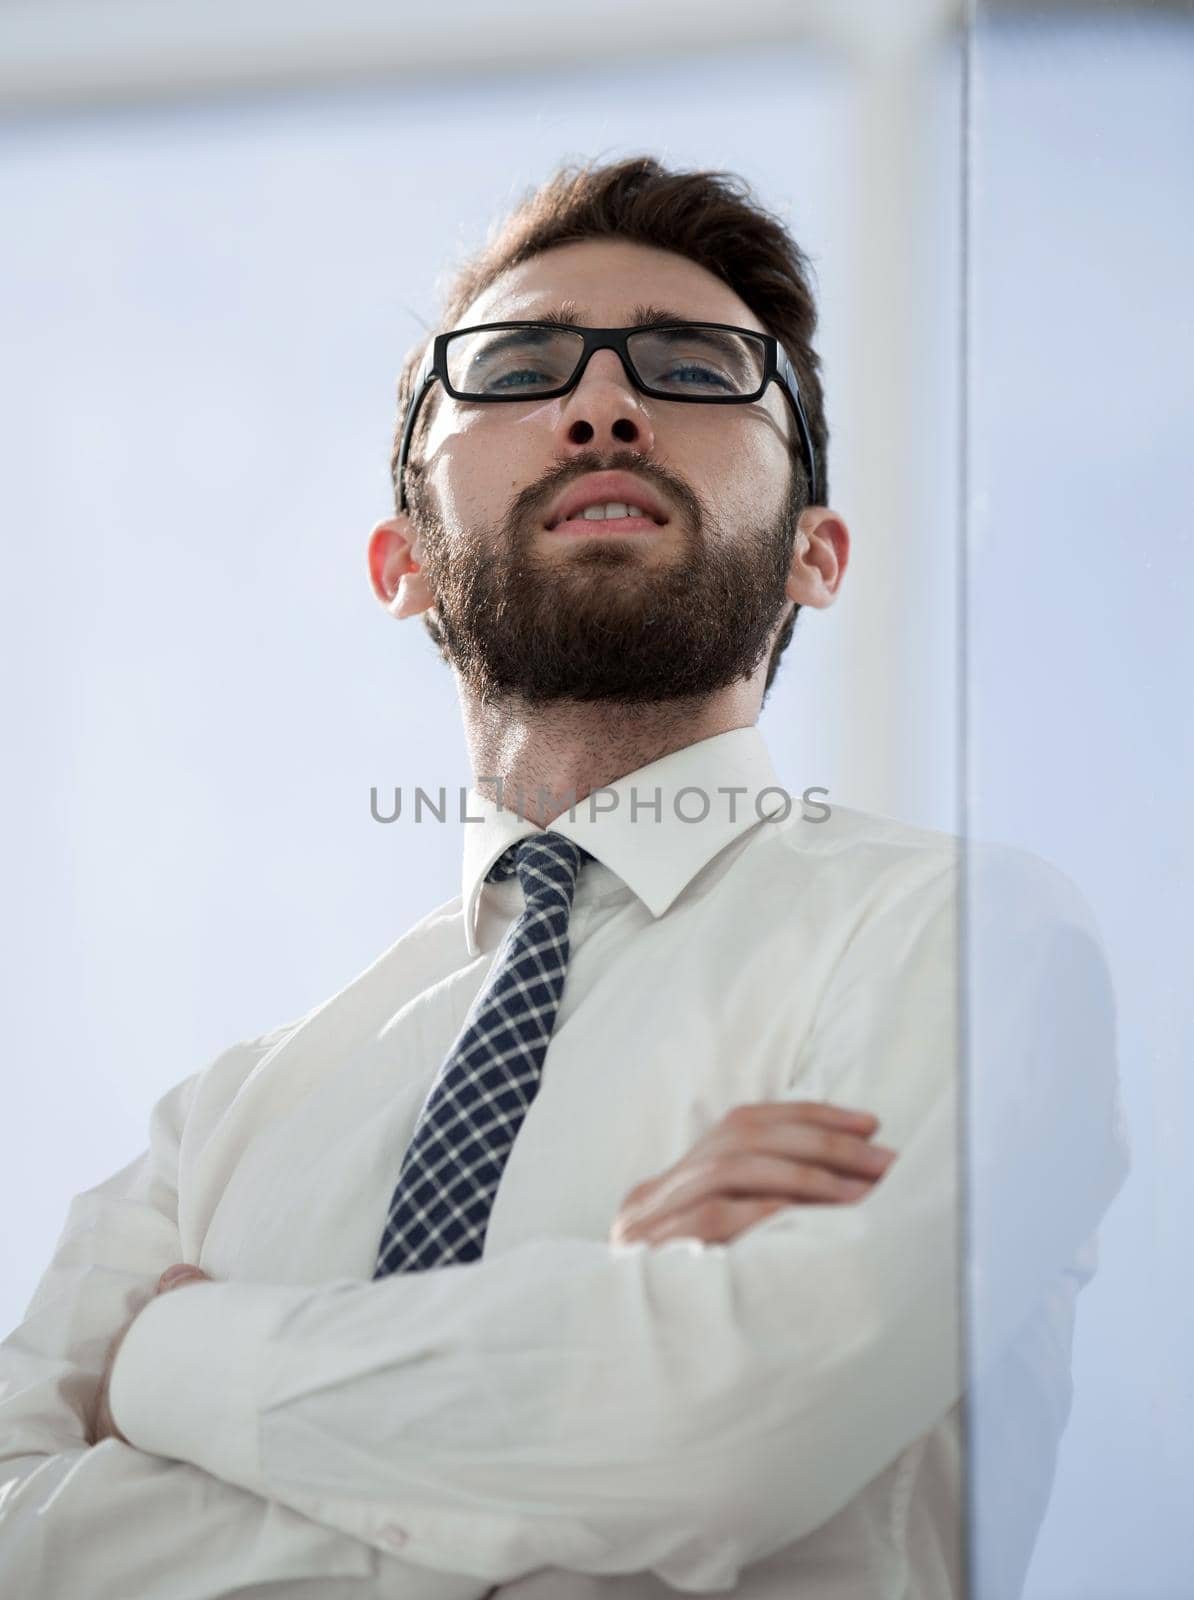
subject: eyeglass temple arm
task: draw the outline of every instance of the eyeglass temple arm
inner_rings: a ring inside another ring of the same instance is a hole
[[[405,468],[416,416],[427,392],[437,375],[433,370],[434,358],[434,343],[428,349],[412,387],[412,399],[409,405],[401,443],[397,475],[399,500],[398,510],[404,514],[408,508],[405,486]]]
[[[818,504],[818,482],[816,460],[811,434],[801,401],[799,383],[792,361],[784,347],[777,342],[777,358],[778,374],[782,380],[782,385],[791,403],[795,416],[809,475],[809,490],[808,505]]]

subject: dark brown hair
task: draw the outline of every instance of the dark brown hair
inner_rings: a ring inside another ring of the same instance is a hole
[[[809,262],[781,220],[758,204],[746,180],[727,172],[669,170],[645,154],[602,166],[589,162],[564,165],[539,188],[530,190],[512,212],[491,229],[483,249],[455,272],[447,287],[439,327],[452,328],[472,302],[504,272],[553,247],[594,238],[617,238],[666,250],[691,259],[727,283],[788,352],[794,365],[817,460],[820,503],[828,504],[827,431],[818,357],[812,342],[817,320]],[[398,385],[398,418],[390,461],[397,504],[397,468],[402,429],[417,370],[430,343],[430,335],[406,354]],[[432,410],[429,395],[413,435],[406,468],[408,480],[419,478],[421,449]],[[773,646],[763,693],[769,691],[800,608],[794,605]],[[798,511],[805,505],[809,487],[793,426],[793,467],[800,490]],[[434,642],[442,648],[438,627],[429,612],[423,619]]]

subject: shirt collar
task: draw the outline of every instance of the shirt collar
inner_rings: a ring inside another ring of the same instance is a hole
[[[656,917],[662,915],[692,878],[735,838],[791,803],[779,783],[764,739],[755,724],[703,739],[665,755],[596,792],[592,807],[587,797],[552,821],[548,828],[580,844],[630,888]],[[465,938],[470,958],[478,955],[477,914],[487,872],[504,850],[521,839],[544,831],[508,805],[502,807],[473,788],[468,791],[463,849],[462,902]],[[731,788],[747,791],[732,796],[718,791]]]

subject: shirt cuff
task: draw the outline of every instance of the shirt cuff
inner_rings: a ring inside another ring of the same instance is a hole
[[[134,1319],[119,1348],[110,1379],[109,1408],[118,1426],[131,1445],[147,1453],[187,1461],[226,1481],[261,1492],[259,1425],[268,1342],[292,1299],[304,1299],[311,1291],[289,1286],[199,1282],[158,1294]]]

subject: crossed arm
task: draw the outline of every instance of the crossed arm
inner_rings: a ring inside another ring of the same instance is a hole
[[[347,1280],[313,1288],[251,1283],[199,1283],[152,1301],[134,1322],[115,1365],[111,1397],[115,1420],[137,1451],[110,1440],[100,1447],[219,1488],[316,1542],[324,1559],[409,1562],[399,1594],[470,1593],[546,1565],[599,1574],[651,1570],[678,1587],[703,1591],[732,1584],[741,1568],[818,1526],[947,1411],[963,1390],[959,1351],[955,950],[952,885],[941,881],[932,911],[915,922],[899,975],[877,971],[865,931],[847,954],[809,1046],[824,1083],[840,1080],[846,1102],[868,1104],[857,1041],[868,1041],[907,1091],[909,1134],[884,1180],[860,1206],[785,1208],[725,1247],[676,1238],[657,1247],[565,1239],[532,1241],[491,1260],[373,1284]],[[1035,917],[1006,951],[1028,1000],[1008,1009],[1003,1042],[1013,1053],[1017,1120],[1007,1118],[998,1159],[1015,1162],[1026,1193],[1051,1161],[1057,1114],[1077,1092],[1088,1105],[1089,1177],[1051,1227],[1026,1229],[994,1284],[998,1339],[1006,1339],[1093,1228],[1124,1176],[1112,1128],[1114,1059],[1041,1062],[1034,1006],[1060,982],[1106,988],[1102,959],[1070,920]],[[15,1545],[0,1519],[0,1576]],[[153,1276],[179,1256],[159,1254]],[[17,1491],[36,1499],[28,1474]]]
[[[954,1206],[923,1190],[924,1165],[913,1157],[901,1187],[902,1160],[863,1206],[786,1211],[722,1248],[684,1240],[614,1248],[583,1240],[535,1240],[491,1260],[373,1284],[346,1281],[312,1289],[254,1284],[200,1283],[151,1304],[129,1333],[114,1372],[111,1406],[117,1422],[138,1447],[183,1459],[384,1548],[398,1529],[409,1558],[434,1569],[502,1582],[545,1565],[598,1574],[652,1570],[679,1587],[704,1590],[732,1585],[742,1567],[814,1529],[947,1411],[959,1392]],[[944,1155],[952,1143],[951,1109],[943,1101],[923,1137]],[[891,1226],[867,1218],[885,1202]]]
[[[59,1243],[22,1322],[0,1345],[0,1594],[54,1600],[213,1600],[268,1585],[269,1600],[412,1600],[480,1600],[485,1586],[424,1573],[341,1532],[183,1462],[148,1454],[112,1437],[91,1447],[89,1427],[96,1384],[112,1334],[151,1294],[157,1275],[181,1254],[174,1183],[180,1138],[200,1074],[175,1086],[153,1109],[148,1150],[125,1168],[73,1200]],[[228,1050],[207,1070],[243,1080],[264,1050],[269,1037]]]

